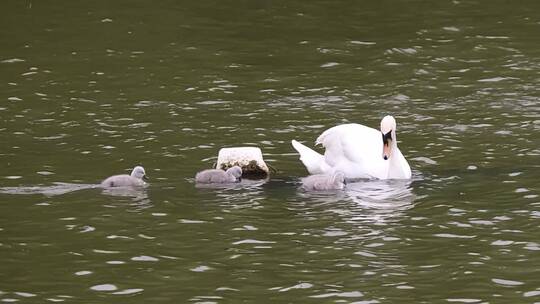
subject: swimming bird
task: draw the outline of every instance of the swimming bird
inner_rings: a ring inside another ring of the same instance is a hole
[[[101,184],[102,187],[127,187],[142,186],[146,184],[144,180],[148,178],[146,177],[145,169],[141,166],[136,166],[132,171],[130,175],[124,174],[120,175],[116,175],[106,178]]]
[[[313,190],[317,191],[334,190],[340,190],[344,188],[345,184],[344,174],[338,171],[333,174],[321,174],[311,175],[306,177],[302,179],[302,189],[309,191]]]
[[[225,171],[220,169],[209,169],[201,171],[196,174],[195,179],[196,183],[215,184],[233,183],[238,182],[242,175],[242,171],[241,167],[237,166],[233,166]]]
[[[301,160],[310,174],[330,174],[337,171],[342,171],[347,179],[364,178],[391,179],[411,179],[411,168],[397,145],[396,128],[396,122],[393,116],[386,116],[381,120],[380,131],[360,124],[344,124],[333,127],[323,132],[316,140],[316,145],[321,144],[325,147],[325,153],[322,155],[297,141],[292,139],[292,146],[299,152]]]

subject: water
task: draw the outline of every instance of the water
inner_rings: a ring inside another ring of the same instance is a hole
[[[431,3],[410,0],[355,3],[340,1],[283,2],[201,1],[191,3],[135,1],[76,3],[6,2],[1,10],[0,45],[0,189],[0,302],[64,302],[136,303],[147,302],[240,303],[421,303],[531,303],[540,302],[540,251],[539,145],[540,115],[539,90],[540,46],[537,40],[540,4],[530,0],[518,5],[505,1],[440,1]],[[391,113],[397,118],[400,147],[413,169],[413,182],[375,181],[350,185],[346,191],[334,193],[306,193],[298,190],[299,179],[307,174],[289,143],[292,138],[311,144],[324,129],[340,123],[359,122],[376,128],[382,115]],[[268,181],[218,189],[196,188],[192,182],[196,172],[212,165],[220,147],[259,145],[267,161],[279,171]],[[108,175],[126,173],[137,164],[145,165],[152,185],[140,191],[104,191],[93,187]]]

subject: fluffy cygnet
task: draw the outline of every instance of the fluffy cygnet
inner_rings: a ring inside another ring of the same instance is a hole
[[[241,167],[237,166],[233,166],[225,171],[218,169],[209,169],[201,171],[196,174],[195,179],[196,183],[214,184],[233,183],[238,181],[242,175],[242,171]]]
[[[116,175],[106,178],[101,184],[102,187],[115,187],[142,186],[146,184],[144,180],[148,178],[145,173],[145,169],[141,166],[136,166],[132,171],[130,175],[124,174],[120,175]]]
[[[321,174],[311,175],[302,179],[302,186],[303,190],[312,191],[339,190],[344,188],[345,183],[344,176],[343,172],[337,172],[331,175],[327,174]]]

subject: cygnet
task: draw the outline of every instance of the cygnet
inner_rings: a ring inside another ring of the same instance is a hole
[[[196,183],[213,184],[235,183],[235,182],[239,181],[242,175],[242,171],[241,167],[237,166],[233,166],[225,171],[218,169],[209,169],[201,171],[196,174],[195,179]]]
[[[318,191],[335,190],[339,190],[343,189],[345,185],[344,174],[341,172],[337,172],[331,175],[329,174],[323,174],[311,175],[302,179],[302,188],[307,191]]]
[[[136,166],[132,171],[130,175],[124,174],[120,175],[116,175],[106,178],[101,184],[102,187],[127,187],[142,186],[146,184],[144,180],[148,179],[145,173],[145,169],[141,166]]]

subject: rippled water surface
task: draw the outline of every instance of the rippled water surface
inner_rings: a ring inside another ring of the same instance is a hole
[[[122,1],[60,2],[6,1],[0,11],[0,294],[1,302],[169,303],[540,303],[540,90],[540,39],[540,1],[382,1],[371,2],[323,1],[208,1],[178,2]],[[299,180],[307,174],[289,141],[296,138],[310,146],[322,131],[339,123],[356,122],[377,128],[381,117],[389,112],[397,118],[399,146],[413,169],[413,181],[365,181],[347,185],[344,191],[311,194],[299,190]],[[225,188],[197,188],[192,181],[196,171],[212,166],[221,147],[258,146],[277,173],[268,181],[248,182]],[[138,191],[103,191],[95,185],[110,174],[127,173],[137,164],[145,165],[151,185]]]

